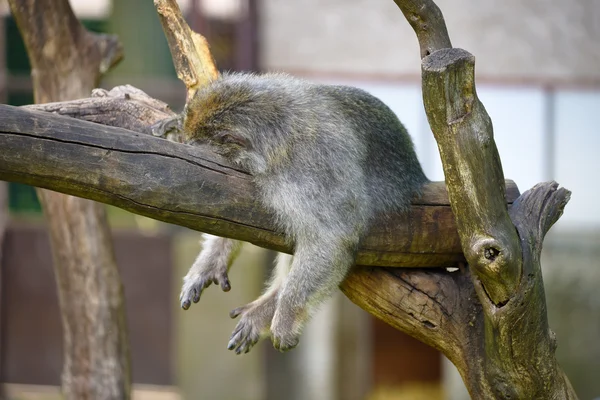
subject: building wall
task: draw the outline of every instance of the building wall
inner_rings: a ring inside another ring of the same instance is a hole
[[[496,80],[524,80],[581,81],[600,81],[600,15],[600,2],[591,0],[501,0],[492,1],[466,0],[438,0],[437,3],[444,13],[454,47],[463,47],[477,56],[477,77]],[[262,66],[267,69],[279,69],[317,73],[347,73],[418,77],[420,70],[418,46],[414,33],[392,0],[357,0],[350,2],[342,0],[262,0],[261,5],[261,24]]]

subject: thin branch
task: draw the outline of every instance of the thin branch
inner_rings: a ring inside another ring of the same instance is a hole
[[[566,205],[570,199],[571,192],[564,188],[558,188],[558,184],[553,181],[538,184],[518,198],[518,207],[510,210],[510,215],[520,233],[523,240],[541,243],[549,230],[562,214]],[[539,215],[539,220],[531,220],[532,216],[536,216]]]
[[[155,0],[154,3],[160,18],[161,23],[170,48],[178,78],[183,81],[187,89],[187,100],[189,101],[198,88],[205,85],[218,77],[218,71],[206,40],[204,37],[192,31],[185,21],[175,0]]]
[[[443,16],[441,11],[435,3],[431,0],[394,0],[416,33],[420,47],[421,59],[438,50],[452,47]]]

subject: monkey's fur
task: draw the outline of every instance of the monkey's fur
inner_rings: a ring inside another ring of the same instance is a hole
[[[183,128],[189,143],[204,143],[253,175],[263,205],[274,213],[278,225],[295,247],[293,259],[281,255],[268,289],[260,298],[231,312],[232,318],[242,315],[227,347],[239,353],[248,352],[259,339],[270,336],[275,348],[284,351],[296,346],[303,326],[311,314],[341,283],[354,263],[358,247],[375,215],[406,210],[412,198],[427,180],[416,157],[411,139],[393,112],[378,99],[357,88],[314,84],[282,74],[226,74],[197,92],[187,107]],[[230,289],[227,272],[240,242],[207,235],[204,247],[185,278],[180,299],[184,310],[199,300],[202,290],[214,282],[220,284],[224,292]]]

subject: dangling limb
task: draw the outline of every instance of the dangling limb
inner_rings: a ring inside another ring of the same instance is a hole
[[[298,343],[300,334],[305,324],[321,303],[333,293],[344,279],[354,263],[358,239],[351,236],[341,236],[333,235],[328,237],[312,237],[299,239],[290,272],[283,286],[279,295],[275,313],[271,326],[271,335],[274,347],[282,352],[295,347]]]
[[[259,340],[269,336],[269,330],[277,304],[277,299],[282,286],[288,274],[293,257],[290,255],[280,253],[278,256],[276,266],[267,289],[258,299],[246,305],[233,310],[229,315],[233,318],[242,315],[235,329],[228,344],[228,350],[235,350],[236,354],[247,353]]]
[[[228,277],[228,271],[233,261],[239,252],[242,242],[230,239],[204,234],[203,248],[185,277],[180,296],[181,307],[186,310],[190,307],[192,300],[195,304],[199,301],[202,291],[213,283],[220,285],[223,291],[229,291],[231,287]]]

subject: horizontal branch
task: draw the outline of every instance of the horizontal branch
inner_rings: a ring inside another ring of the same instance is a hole
[[[110,204],[141,215],[208,233],[250,242],[262,247],[287,252],[292,250],[273,223],[272,215],[256,201],[256,189],[249,174],[228,164],[225,160],[203,148],[185,145],[126,130],[55,115],[7,106],[0,106],[0,149],[0,179],[24,183]],[[459,239],[443,182],[433,182],[426,187],[422,196],[414,200],[409,213],[382,216],[375,224],[359,250],[357,263],[362,265],[385,266],[452,266],[463,260]],[[519,194],[515,184],[508,181],[507,202],[512,202]]]
[[[437,269],[424,269],[380,268],[357,268],[339,287],[349,299],[366,311],[396,328],[443,352],[457,365],[463,365],[467,362],[465,358],[466,350],[464,340],[468,335],[467,331],[479,313],[480,306],[471,300],[476,296],[469,275],[465,269],[452,273]]]
[[[141,133],[151,133],[151,126],[162,120],[172,118],[176,115],[166,103],[151,97],[141,90],[130,85],[124,85],[115,87],[109,91],[104,89],[94,89],[90,98],[86,98],[63,102],[56,102],[28,105],[22,107],[27,109],[48,112],[109,126],[119,127]],[[167,139],[177,142],[182,142],[179,137],[167,137]]]

